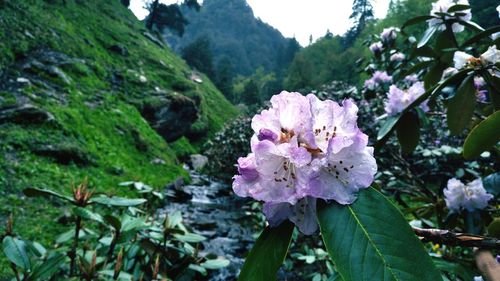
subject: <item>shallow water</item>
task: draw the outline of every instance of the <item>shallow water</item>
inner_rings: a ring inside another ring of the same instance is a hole
[[[230,265],[222,269],[209,271],[208,281],[235,280],[244,261],[244,257],[255,241],[253,234],[258,231],[250,215],[250,209],[243,199],[233,195],[230,186],[222,181],[198,173],[193,170],[189,170],[192,179],[190,184],[177,188],[164,208],[159,210],[160,214],[170,213],[176,211],[181,211],[183,218],[183,222],[193,232],[204,236],[208,239],[202,243],[204,249],[201,254],[210,253],[224,257],[230,261]]]

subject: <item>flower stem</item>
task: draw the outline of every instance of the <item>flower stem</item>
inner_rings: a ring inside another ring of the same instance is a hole
[[[472,247],[476,247],[482,249],[493,249],[500,250],[500,240],[495,238],[476,235],[472,234],[452,232],[452,231],[437,229],[424,229],[416,227],[412,227],[415,234],[422,238],[423,242],[431,242],[444,245],[453,246]]]
[[[70,265],[70,276],[73,276],[74,274],[75,269],[76,253],[77,248],[78,244],[79,234],[81,226],[81,218],[80,216],[76,216],[75,229],[75,233],[72,248],[69,255],[71,260]]]
[[[111,261],[117,243],[120,233],[120,231],[118,230],[116,230],[108,252],[107,259],[109,261]]]
[[[21,279],[19,273],[15,264],[13,263],[11,263],[11,267],[15,275],[15,277],[17,281],[21,281]]]

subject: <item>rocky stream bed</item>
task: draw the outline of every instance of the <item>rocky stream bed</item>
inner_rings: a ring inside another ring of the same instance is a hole
[[[195,233],[205,236],[207,240],[202,243],[205,252],[224,257],[230,261],[230,265],[220,270],[210,272],[208,279],[212,281],[235,280],[244,261],[244,257],[255,241],[253,234],[258,231],[250,213],[250,208],[244,199],[233,195],[229,184],[217,179],[189,170],[191,177],[191,181],[187,186],[180,183],[172,184],[167,190],[171,191],[170,201],[158,212],[163,213],[182,212],[183,222]]]

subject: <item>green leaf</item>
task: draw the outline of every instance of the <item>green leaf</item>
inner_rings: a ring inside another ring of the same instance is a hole
[[[424,46],[420,48],[417,48],[411,53],[410,58],[413,59],[417,57],[423,57],[439,59],[439,56],[437,52],[432,48],[428,46]],[[431,61],[426,61],[429,62],[433,62]]]
[[[105,215],[103,218],[104,221],[116,230],[120,230],[122,226],[121,225],[121,220],[116,217],[112,215]]]
[[[246,259],[238,279],[240,281],[261,281],[276,280],[276,273],[284,261],[291,241],[294,226],[291,222],[287,221],[278,226],[273,228],[268,226],[259,237]]]
[[[58,253],[56,253],[56,254],[37,266],[29,276],[27,280],[37,281],[38,280],[47,280],[51,278],[58,271],[65,260],[66,256],[62,254]]]
[[[55,241],[57,244],[61,244],[66,242],[74,238],[75,234],[75,229],[73,228],[66,232],[61,234],[57,237]],[[85,234],[84,230],[81,229],[79,232],[79,239],[83,238],[87,234]]]
[[[79,207],[77,207],[73,209],[73,213],[77,216],[79,216],[85,219],[91,220],[104,224],[104,222],[102,216],[87,209]]]
[[[68,201],[73,203],[75,201],[71,197],[60,194],[51,190],[38,188],[27,188],[23,190],[24,195],[28,197],[46,197],[44,198],[54,197]]]
[[[206,240],[207,239],[203,236],[196,234],[192,233],[188,233],[183,235],[178,234],[174,234],[174,237],[178,240],[183,242],[194,243],[198,243]]]
[[[500,140],[500,109],[474,127],[467,137],[464,144],[463,149],[463,155],[465,159],[472,159],[477,157],[484,151],[489,149],[497,144]]]
[[[488,84],[489,96],[494,106],[495,110],[500,110],[500,78],[495,75],[492,75],[488,72],[483,72],[483,77],[487,83]]]
[[[463,69],[465,70],[460,70],[459,72],[443,81],[439,82],[436,86],[429,89],[412,103],[408,106],[406,110],[410,109],[421,104],[424,101],[428,99],[431,100],[433,99],[443,91],[446,87],[454,85],[460,82],[470,73],[470,69]]]
[[[446,261],[444,259],[440,258],[439,259],[435,258],[433,260],[436,266],[439,270],[451,273],[462,279],[459,280],[474,280],[474,276],[476,276],[477,275],[472,268],[468,268],[458,263]]]
[[[495,33],[500,32],[500,26],[495,26],[477,34],[472,37],[466,41],[462,44],[462,49],[467,46],[472,45],[484,38],[489,38],[489,36]]]
[[[483,32],[485,31],[482,27],[475,23],[471,21],[468,21],[458,20],[459,23],[472,30],[472,31]]]
[[[412,18],[404,23],[401,29],[403,30],[404,29],[409,26],[414,25],[419,23],[424,22],[433,18],[434,18],[434,16],[426,15],[424,16],[419,16]]]
[[[135,218],[127,215],[122,218],[121,225],[121,232],[132,231],[130,230],[138,231],[147,228],[146,220],[143,218]]]
[[[191,264],[187,267],[190,269],[196,271],[200,273],[204,276],[208,275],[207,274],[207,270],[203,267],[195,264]]]
[[[435,48],[437,53],[441,56],[439,59],[441,66],[442,71],[447,68],[449,64],[452,64],[455,51],[457,51],[458,45],[454,32],[450,29],[447,29],[441,32],[440,32],[436,39],[436,44]],[[440,75],[439,80],[435,82],[437,82],[440,80],[442,75]]]
[[[377,137],[377,141],[381,141],[383,139],[395,129],[395,126],[401,116],[400,115],[396,115],[394,116],[389,116],[385,122],[382,125],[378,133]]]
[[[404,76],[407,76],[420,71],[421,70],[426,68],[435,62],[431,61],[433,60],[429,60],[427,61],[423,61],[418,63],[413,66],[407,71],[406,71]]]
[[[229,260],[228,260],[224,258],[216,258],[218,259],[214,259],[208,260],[200,264],[200,266],[205,267],[203,268],[214,270],[226,267],[230,264]]]
[[[32,256],[41,257],[45,255],[47,251],[42,245],[37,242],[25,241],[27,250],[30,256]]]
[[[135,206],[143,204],[148,201],[145,199],[131,199],[119,197],[95,197],[97,198],[92,198],[91,203],[95,203],[105,205],[122,207],[126,207]]]
[[[128,281],[133,280],[133,276],[128,273],[124,272],[120,272],[117,280],[124,281]],[[109,280],[113,278],[114,274],[114,270],[103,270],[98,272],[99,275],[109,277],[105,280]]]
[[[425,89],[429,89],[433,86],[435,85],[441,80],[443,72],[445,68],[440,64],[438,63],[432,67],[426,74],[424,77],[424,83]]]
[[[168,219],[167,226],[169,228],[173,228],[179,225],[182,221],[182,214],[180,211],[176,211],[172,213],[167,215],[167,221]]]
[[[426,45],[429,40],[430,40],[437,30],[437,27],[429,27],[425,32],[422,38],[419,42],[417,46],[417,48],[420,48]]]
[[[341,276],[344,281],[378,280],[431,281],[442,280],[426,251],[399,210],[386,198],[372,187],[359,193],[359,198],[351,205],[341,205],[334,202],[327,204],[322,201],[318,208],[318,220],[325,245]]]
[[[447,10],[447,13],[451,13],[455,12],[462,11],[470,9],[470,7],[471,6],[462,4],[459,4],[455,5],[451,7]]]
[[[476,90],[474,86],[474,76],[470,74],[463,82],[458,89],[456,94],[448,100],[447,107],[447,123],[450,130],[451,134],[456,135],[460,134],[469,123],[473,115],[476,104]]]
[[[407,154],[411,154],[418,144],[420,136],[420,125],[419,118],[416,112],[410,111],[403,115],[398,123],[397,130],[397,136],[403,152]]]
[[[9,260],[9,261],[13,263],[17,266],[25,270],[30,268],[31,266],[30,260],[27,254],[26,246],[25,242],[17,238],[9,236],[6,236],[3,240],[2,245],[3,243],[3,250],[5,255]]]
[[[500,194],[500,172],[492,174],[491,174],[486,177],[482,179],[483,185],[486,191],[496,197]]]
[[[496,218],[487,226],[488,235],[496,238],[500,238],[500,218]]]

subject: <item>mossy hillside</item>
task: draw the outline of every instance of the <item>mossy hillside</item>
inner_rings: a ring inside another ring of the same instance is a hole
[[[66,229],[55,222],[57,217],[68,210],[56,201],[34,200],[22,196],[22,189],[29,186],[50,188],[69,194],[72,184],[77,184],[88,176],[92,188],[99,192],[129,196],[135,195],[128,188],[118,187],[118,183],[131,180],[141,181],[160,189],[177,178],[187,176],[177,159],[199,150],[200,145],[237,114],[235,109],[211,83],[205,76],[202,84],[189,80],[191,70],[165,46],[161,46],[144,36],[145,28],[118,0],[64,1],[24,1],[0,0],[0,74],[15,81],[16,77],[36,77],[44,83],[31,83],[15,89],[2,86],[0,92],[0,109],[18,104],[22,99],[53,115],[53,120],[39,124],[0,122],[0,223],[13,211],[15,216],[15,231],[28,239],[34,239],[50,246],[54,236]],[[170,145],[141,117],[140,108],[144,102],[161,98],[165,94],[198,100],[200,109],[198,120],[193,124],[191,140],[184,137]],[[33,67],[27,72],[20,67],[40,50],[62,53],[75,60],[58,66],[70,82]],[[52,148],[71,156],[70,162],[63,162],[49,153]],[[0,279],[11,274],[4,258],[0,254]],[[109,49],[115,44],[126,48],[126,55]],[[48,84],[53,91],[49,91],[43,84]],[[0,86],[7,82],[1,81]]]
[[[203,77],[204,82],[199,84],[189,80],[190,70],[183,60],[179,58],[165,45],[160,46],[144,35],[147,31],[141,22],[136,19],[132,12],[121,5],[119,0],[91,0],[85,1],[67,0],[65,6],[62,1],[54,0],[50,1],[34,0],[21,1],[5,0],[0,11],[2,26],[0,32],[0,68],[5,68],[17,59],[24,57],[33,49],[46,49],[60,51],[72,57],[84,59],[86,64],[71,64],[65,70],[79,90],[86,93],[91,97],[95,92],[115,87],[110,80],[113,75],[119,75],[122,79],[118,93],[129,102],[139,102],[152,91],[159,89],[174,91],[187,96],[201,99],[202,120],[207,122],[204,126],[210,129],[220,129],[226,120],[235,116],[236,110],[213,85],[207,78]],[[122,55],[109,49],[114,46],[122,46],[128,54]],[[146,78],[148,82],[140,82],[141,75]]]

